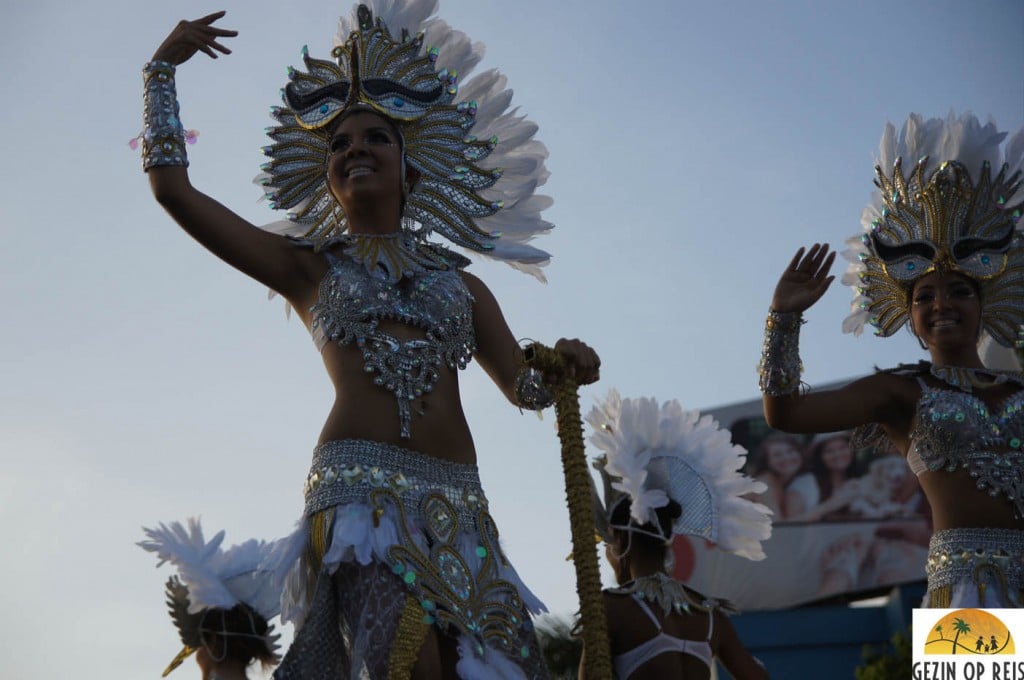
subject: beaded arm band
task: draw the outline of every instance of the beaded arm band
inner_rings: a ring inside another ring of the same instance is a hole
[[[185,132],[178,116],[179,110],[174,79],[175,66],[165,61],[152,61],[147,63],[143,69],[144,83],[144,123],[143,146],[143,169],[147,170],[153,167],[174,165],[188,167],[185,145]]]
[[[799,312],[781,312],[770,311],[766,319],[764,344],[759,369],[759,387],[764,394],[770,396],[782,396],[794,393],[799,389],[802,366],[799,355],[799,330],[803,321]]]
[[[554,404],[554,394],[544,383],[542,374],[539,370],[529,367],[524,364],[517,373],[515,379],[514,391],[517,403],[520,407],[532,410],[542,410]]]

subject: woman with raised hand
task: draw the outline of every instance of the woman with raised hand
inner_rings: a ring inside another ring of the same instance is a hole
[[[482,47],[434,16],[435,0],[381,1],[358,7],[342,20],[330,61],[303,54],[303,69],[290,69],[281,107],[275,107],[262,183],[274,208],[288,210],[288,220],[261,230],[190,185],[175,88],[175,68],[200,51],[212,57],[231,52],[222,42],[236,33],[216,26],[223,12],[178,24],[144,68],[146,115],[143,158],[155,197],[187,232],[220,258],[284,296],[310,331],[336,391],[305,485],[305,513],[296,534],[282,541],[268,563],[283,590],[282,619],[296,623],[296,636],[276,678],[362,677],[483,678],[545,676],[529,617],[543,606],[522,583],[502,550],[477,474],[476,453],[459,397],[458,374],[475,357],[514,406],[541,409],[551,401],[543,376],[528,367],[491,291],[465,268],[470,261],[429,237],[436,234],[465,249],[503,261],[538,276],[549,256],[528,242],[552,227],[539,216],[551,201],[533,192],[547,177],[544,146],[533,138],[536,126],[509,108],[511,92],[497,71],[484,72],[460,88],[457,80],[479,62]],[[562,339],[556,344],[580,385],[598,379],[599,357],[583,342]]]
[[[867,322],[875,327],[877,335],[888,336],[907,325],[931,360],[884,370],[832,391],[801,391],[798,341],[802,315],[829,288],[834,253],[823,243],[798,251],[778,282],[768,316],[760,373],[766,419],[771,427],[790,432],[827,432],[859,427],[885,438],[905,457],[931,504],[935,532],[929,546],[927,607],[1020,607],[1024,576],[1024,377],[1021,373],[983,366],[977,343],[985,334],[1004,346],[1019,346],[1024,338],[1024,239],[1021,234],[1020,186],[1024,131],[1018,132],[1003,149],[1004,134],[991,122],[984,126],[971,114],[926,120],[912,114],[898,135],[890,124],[883,135],[876,183],[879,189],[864,214],[864,231],[847,255],[851,262],[843,282],[855,287],[854,309],[843,325],[846,332],[860,333]]]

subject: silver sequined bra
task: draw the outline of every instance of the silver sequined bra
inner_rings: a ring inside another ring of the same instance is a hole
[[[1016,392],[993,410],[975,396],[967,392],[922,386],[922,394],[917,406],[917,422],[911,435],[912,449],[908,457],[917,454],[930,471],[966,469],[976,481],[978,489],[987,491],[993,497],[1002,494],[1013,503],[1018,517],[1024,517],[1024,396],[1024,390]]]
[[[321,351],[329,339],[344,345],[354,344],[362,351],[365,372],[375,374],[373,382],[394,393],[397,401],[402,438],[411,438],[411,401],[432,390],[444,365],[453,370],[466,368],[476,348],[472,312],[473,298],[455,268],[432,268],[413,266],[401,276],[391,276],[387,271],[347,257],[338,257],[327,253],[330,268],[320,285],[319,300],[311,307],[313,340]],[[382,320],[393,320],[424,330],[423,338],[401,340],[378,328]]]

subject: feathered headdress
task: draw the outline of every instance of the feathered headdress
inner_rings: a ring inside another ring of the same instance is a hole
[[[271,587],[271,574],[259,568],[274,546],[254,539],[222,551],[224,532],[219,532],[206,543],[198,518],[189,518],[187,528],[178,522],[143,529],[150,539],[137,544],[145,550],[156,553],[159,559],[158,567],[169,561],[177,567],[179,575],[169,578],[166,589],[169,612],[184,646],[163,672],[165,677],[202,645],[202,633],[209,632],[231,635],[248,635],[261,638],[267,652],[258,658],[271,663],[277,660],[278,638],[268,621],[280,613],[280,594]],[[245,621],[244,630],[224,630],[224,621],[233,618]]]
[[[303,49],[304,72],[289,68],[289,82],[283,90],[284,107],[273,107],[272,114],[277,124],[267,130],[274,143],[263,150],[271,158],[258,178],[274,208],[289,210],[289,223],[269,225],[267,229],[309,239],[320,247],[347,229],[346,215],[327,187],[326,170],[331,123],[352,107],[367,107],[394,122],[403,137],[405,161],[421,175],[408,194],[404,211],[407,231],[423,239],[435,232],[457,245],[506,262],[543,280],[540,269],[551,257],[528,242],[553,227],[539,215],[552,201],[534,192],[549,177],[545,167],[546,147],[533,137],[538,127],[511,107],[512,90],[506,88],[506,78],[494,69],[480,73],[460,87],[458,81],[472,70],[483,56],[483,46],[434,16],[438,0],[376,0],[359,6],[341,20],[332,62],[313,58]]]
[[[661,405],[653,398],[623,399],[613,388],[604,401],[599,401],[586,418],[594,431],[590,440],[603,454],[595,465],[604,482],[604,502],[598,517],[598,532],[607,540],[611,540],[610,529],[636,531],[648,523],[658,528],[655,510],[673,500],[680,504],[683,513],[673,523],[672,534],[686,534],[705,538],[727,551],[754,560],[765,558],[761,543],[771,535],[770,510],[764,505],[750,501],[743,495],[763,493],[767,486],[739,472],[745,462],[746,450],[731,443],[730,433],[720,427],[711,416],[684,410],[675,399]],[[627,527],[610,524],[611,512],[626,498],[630,501],[631,522]],[[667,541],[672,536],[658,536]]]
[[[848,240],[849,249],[843,253],[850,263],[842,282],[855,290],[851,313],[843,322],[843,331],[860,335],[866,322],[874,325],[876,335],[889,336],[909,321],[910,294],[915,281],[933,271],[956,271],[976,281],[981,291],[983,329],[1003,346],[1020,346],[1024,340],[1024,237],[1021,233],[1021,171],[1024,164],[1024,128],[1002,147],[1006,132],[999,132],[991,119],[984,127],[972,113],[956,117],[952,112],[944,119],[923,119],[919,114],[911,114],[898,134],[892,124],[887,124],[882,136],[875,183],[878,188],[862,215],[863,234]]]

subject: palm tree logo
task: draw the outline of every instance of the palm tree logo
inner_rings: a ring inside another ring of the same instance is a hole
[[[979,655],[1006,654],[1015,654],[1014,642],[1006,625],[991,612],[979,609],[960,609],[946,614],[932,626],[924,643],[924,653],[940,655],[959,654]],[[947,639],[944,633],[953,631],[953,636]]]
[[[953,626],[956,633],[952,641],[952,654],[957,654],[957,642],[961,634],[965,634],[971,632],[971,626],[961,618],[958,617],[954,619]]]

